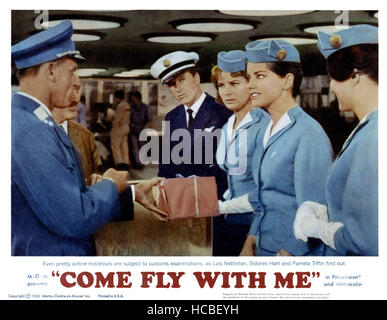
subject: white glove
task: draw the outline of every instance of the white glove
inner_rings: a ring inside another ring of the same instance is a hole
[[[334,240],[334,236],[338,229],[344,225],[340,222],[328,222],[327,207],[324,205],[311,201],[307,201],[302,204],[297,211],[293,226],[294,234],[297,239],[307,242],[308,237],[319,238],[326,244],[335,250]]]
[[[239,197],[224,201],[218,201],[219,211],[222,214],[226,214],[245,213],[250,212],[254,211],[254,210],[250,203],[248,199],[250,194],[246,194]]]
[[[296,238],[305,242],[307,242],[307,237],[312,237],[317,238],[319,229],[319,220],[328,221],[327,210],[326,206],[315,202],[310,201],[306,201],[298,208],[294,222],[293,227],[294,233]]]

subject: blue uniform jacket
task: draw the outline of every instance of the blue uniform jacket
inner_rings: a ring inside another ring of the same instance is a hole
[[[294,255],[306,255],[310,254],[323,255],[323,245],[311,249],[307,243],[297,240],[294,236],[292,227],[297,209],[304,202],[308,200],[326,204],[324,193],[327,173],[332,161],[333,152],[329,139],[320,125],[303,111],[301,107],[297,106],[289,110],[288,115],[292,122],[269,139],[261,159],[260,170],[255,172],[260,192],[260,202],[263,208],[257,208],[257,215],[253,222],[250,233],[257,236],[256,255],[274,255],[282,248]]]
[[[221,197],[227,188],[227,181],[226,174],[220,169],[216,163],[216,151],[222,127],[226,122],[233,112],[218,104],[213,97],[207,94],[195,117],[193,123],[193,128],[189,132],[188,139],[183,140],[182,136],[179,136],[183,129],[187,130],[186,113],[184,106],[180,105],[175,108],[165,115],[165,122],[169,122],[170,127],[170,131],[164,133],[162,148],[162,154],[160,158],[159,172],[158,176],[169,178],[196,176],[215,176],[218,188],[218,196]],[[179,154],[183,155],[183,149],[186,157],[181,163],[174,162],[174,154],[180,150]],[[194,129],[199,129],[203,130],[203,136],[194,138]],[[219,135],[215,135],[218,131]],[[195,152],[197,158],[195,159]]]
[[[330,168],[327,180],[326,193],[330,221],[341,222],[345,225],[335,233],[334,242],[336,249],[327,248],[326,255],[361,255],[374,256],[378,255],[378,111],[375,111],[357,126],[344,145],[338,157]]]
[[[92,235],[99,227],[120,215],[120,201],[118,191],[114,183],[108,180],[104,180],[90,187],[85,186],[74,149],[69,138],[50,116],[43,120],[39,119],[33,112],[40,106],[36,101],[16,93],[12,99],[12,158],[11,162],[12,224],[12,255],[22,255],[53,256],[67,255],[74,256],[95,254],[94,241]]]
[[[260,108],[252,108],[243,120],[244,123],[237,129],[232,137],[231,141],[228,140],[233,129],[233,125],[235,117],[230,117],[229,121],[224,125],[220,142],[217,151],[217,162],[220,168],[227,173],[228,191],[225,200],[227,200],[241,196],[245,194],[249,194],[249,200],[255,208],[258,204],[258,188],[253,176],[253,172],[257,172],[259,169],[258,164],[253,157],[259,149],[262,153],[262,141],[264,132],[270,120],[269,114]],[[237,225],[250,226],[253,219],[253,212],[249,213],[237,214],[229,214],[226,218],[226,222],[232,225]]]

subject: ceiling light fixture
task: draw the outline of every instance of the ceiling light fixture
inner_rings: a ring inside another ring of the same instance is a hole
[[[86,20],[72,19],[68,19],[72,22],[74,30],[81,30],[102,29],[109,29],[116,28],[120,27],[120,24],[115,22],[100,21],[94,20]],[[42,26],[46,28],[50,28],[55,26],[64,20],[55,20],[53,21],[44,22],[43,21]]]
[[[201,19],[190,19],[178,20],[170,22],[173,27],[179,30],[187,31],[200,32],[230,32],[251,30],[255,28],[258,23],[244,20],[220,19],[207,19],[203,18]]]
[[[150,70],[148,69],[133,69],[129,71],[123,71],[114,74],[114,77],[139,77],[146,76],[150,75]]]
[[[80,68],[76,70],[76,74],[80,77],[87,77],[101,73],[106,71],[106,69],[96,68]]]
[[[70,38],[75,42],[92,41],[96,41],[101,39],[101,36],[99,35],[90,34],[80,33],[74,33],[72,37]]]
[[[210,37],[194,36],[159,36],[157,37],[151,37],[147,39],[149,42],[164,43],[177,43],[181,44],[186,43],[195,43],[208,42],[212,40]]]
[[[279,16],[296,15],[309,13],[314,11],[298,10],[220,10],[221,13],[229,15],[246,16]]]
[[[182,33],[163,33],[143,35],[143,36],[147,41],[152,42],[158,43],[181,44],[197,43],[208,42],[212,41],[216,36],[212,34],[204,33],[205,34],[195,33],[186,33],[180,32]]]
[[[195,23],[183,24],[177,27],[178,30],[190,31],[209,32],[226,32],[241,31],[250,30],[254,28],[253,26],[245,24],[232,23],[214,22],[209,22],[207,23]]]
[[[41,23],[44,28],[49,28],[54,26],[58,24],[64,20],[69,20],[72,22],[74,30],[83,30],[104,29],[108,29],[117,28],[123,25],[127,20],[122,18],[117,17],[103,16],[94,15],[74,14],[67,15],[49,15],[49,21]]]
[[[327,33],[334,33],[339,31],[345,29],[349,28],[349,25],[315,25],[311,26],[307,26],[302,29],[304,32],[317,34],[320,31]]]

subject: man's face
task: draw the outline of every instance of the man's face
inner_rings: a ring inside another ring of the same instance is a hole
[[[170,80],[167,84],[170,90],[176,99],[181,103],[189,107],[193,105],[199,98],[202,92],[200,86],[200,77],[198,73],[192,75],[189,71],[185,71],[185,72]]]
[[[77,64],[75,60],[68,58],[64,58],[53,63],[55,67],[53,71],[55,78],[55,82],[54,91],[52,97],[52,102],[55,108],[65,108],[69,107],[72,103],[72,99],[73,95],[70,93],[73,89],[73,86],[79,84],[80,87],[80,82],[79,78],[75,73],[77,68]]]
[[[62,108],[54,108],[52,112],[54,119],[58,122],[56,123],[61,123],[66,120],[71,120],[76,118],[78,114],[78,105],[80,101],[81,93],[81,84],[79,78],[77,78],[69,91],[67,92],[66,99],[70,101],[70,105],[68,107]]]

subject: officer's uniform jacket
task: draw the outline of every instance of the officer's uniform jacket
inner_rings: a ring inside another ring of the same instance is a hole
[[[86,187],[85,182],[80,170],[77,156],[68,136],[38,102],[21,94],[15,94],[12,99],[12,159],[11,163],[12,221],[12,255],[75,255],[90,255],[95,254],[94,242],[92,235],[98,228],[120,215],[120,203],[118,191],[114,183],[108,180],[104,180],[90,187]]]
[[[193,123],[193,127],[189,132],[190,139],[183,141],[183,137],[177,137],[175,142],[174,132],[179,129],[183,129],[187,130],[186,111],[184,105],[180,105],[175,108],[166,114],[165,120],[170,126],[170,132],[164,134],[160,159],[159,172],[158,176],[169,178],[196,176],[215,176],[218,187],[218,196],[221,197],[227,188],[227,179],[225,173],[220,169],[216,163],[216,157],[217,139],[213,139],[213,146],[208,146],[209,141],[205,140],[206,135],[214,135],[214,130],[219,129],[219,133],[229,117],[233,112],[215,102],[214,98],[207,94],[195,117]],[[176,146],[175,151],[183,149],[190,151],[185,161],[181,163],[175,163],[171,154]],[[195,140],[194,129],[198,129],[202,130],[203,135]],[[206,163],[206,153],[210,152],[212,160]],[[195,162],[193,150],[197,150],[197,156],[199,160]]]

